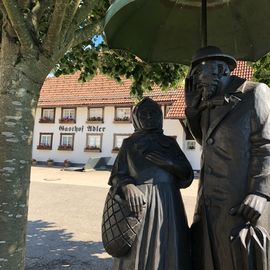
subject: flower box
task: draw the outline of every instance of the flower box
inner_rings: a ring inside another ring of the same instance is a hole
[[[91,117],[87,119],[87,123],[94,123],[92,122],[97,123],[103,123],[103,118],[101,117]]]
[[[112,149],[112,153],[114,153],[119,152],[120,148],[119,147],[115,147]]]
[[[101,149],[98,147],[90,146],[86,146],[88,147],[85,147],[84,151],[87,152],[101,152]]]
[[[76,122],[76,120],[71,118],[61,118],[60,120],[59,118],[59,123],[65,124],[63,123],[68,124],[75,124]]]
[[[45,145],[41,144],[37,146],[37,149],[42,150],[51,150],[51,146],[49,145]]]
[[[73,147],[70,145],[59,145],[58,148],[58,150],[71,151],[73,151]]]
[[[42,117],[41,119],[40,117],[39,123],[54,123],[54,119],[53,119],[46,117]]]
[[[114,119],[114,123],[126,123],[126,122],[130,123],[130,117],[125,117],[121,118],[116,118]]]

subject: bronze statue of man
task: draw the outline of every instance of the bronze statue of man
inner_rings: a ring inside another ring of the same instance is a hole
[[[193,257],[194,270],[270,270],[270,264],[269,236],[270,230],[270,90],[265,84],[248,81],[239,77],[230,75],[237,63],[234,58],[223,53],[218,47],[208,46],[197,51],[192,61],[185,88],[186,102],[186,115],[190,130],[197,142],[202,145],[202,157],[200,181],[196,208],[192,225]]]

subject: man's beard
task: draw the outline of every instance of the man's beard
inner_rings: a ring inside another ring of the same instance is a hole
[[[202,100],[206,101],[212,98],[217,95],[218,89],[218,85],[214,83],[215,84],[198,84],[197,87],[198,91],[201,91],[202,95]]]

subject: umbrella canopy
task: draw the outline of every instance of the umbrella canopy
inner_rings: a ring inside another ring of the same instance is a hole
[[[189,65],[193,54],[202,45],[201,26],[201,4],[200,0],[115,0],[108,11],[105,20],[104,30],[107,43],[110,48],[119,49],[126,49],[148,62],[166,62],[186,64]],[[270,50],[270,0],[208,0],[207,5],[207,33],[208,45],[213,45],[217,46],[225,53],[231,55],[240,60],[256,61]]]

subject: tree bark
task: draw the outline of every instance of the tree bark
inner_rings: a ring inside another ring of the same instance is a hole
[[[38,99],[40,89],[48,71],[45,68],[42,72],[37,68],[38,62],[36,58],[29,58],[25,59],[21,58],[19,48],[16,42],[11,37],[2,38],[2,47],[0,61],[0,199],[0,269],[19,270],[24,270],[26,226],[27,222],[28,202],[31,163],[32,139],[34,124],[35,111]],[[28,73],[32,69],[32,74]]]
[[[24,269],[24,253],[26,226],[27,219],[28,201],[31,157],[32,136],[32,132],[34,124],[34,110],[37,100],[30,95],[28,91],[36,86],[26,81],[23,75],[18,72],[14,72],[11,76],[12,85],[0,85],[0,93],[0,133],[0,195],[1,199],[0,212],[0,266],[4,269]]]

